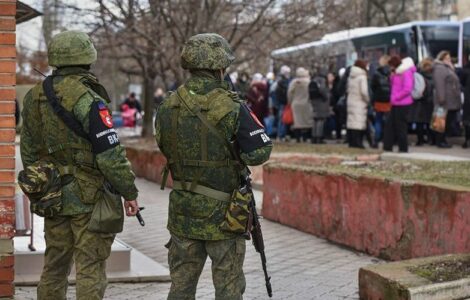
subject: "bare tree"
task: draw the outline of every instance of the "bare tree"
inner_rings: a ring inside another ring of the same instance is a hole
[[[62,16],[62,7],[61,9],[62,3],[58,0],[42,0],[43,17],[42,24],[42,31],[44,40],[46,47],[49,43],[55,31],[61,27],[62,19],[61,14]]]
[[[89,25],[100,50],[100,57],[104,57],[106,62],[115,65],[117,70],[132,78],[140,77],[143,85],[144,119],[142,135],[148,137],[152,135],[152,120],[154,107],[153,96],[156,84],[182,83],[186,75],[180,65],[179,56],[185,41],[194,34],[206,32],[216,32],[227,38],[236,53],[237,60],[232,68],[245,68],[249,71],[266,71],[269,54],[273,49],[316,39],[326,32],[342,29],[343,25],[336,22],[349,8],[345,1],[296,0],[292,1],[258,0],[96,0],[97,9],[85,12],[96,16]]]

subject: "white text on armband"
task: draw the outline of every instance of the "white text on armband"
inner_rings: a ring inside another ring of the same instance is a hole
[[[250,132],[250,136],[253,136],[259,134],[264,133],[264,129],[260,129]]]
[[[117,131],[113,128],[109,129],[108,129],[104,131],[100,132],[96,134],[96,138],[99,138],[110,133],[113,133]]]

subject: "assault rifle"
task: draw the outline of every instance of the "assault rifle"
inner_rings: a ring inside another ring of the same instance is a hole
[[[256,204],[252,188],[250,174],[250,173],[247,167],[248,173],[243,179],[242,184],[242,189],[246,189],[246,193],[247,192],[252,194],[252,199],[249,204],[250,213],[250,217],[247,231],[250,233],[255,250],[260,254],[261,258],[262,266],[265,278],[267,292],[269,297],[272,297],[272,289],[270,281],[271,277],[268,275],[267,271],[264,241],[262,233],[261,226],[259,220],[259,216],[256,209]],[[250,238],[248,234],[247,236],[248,240]]]

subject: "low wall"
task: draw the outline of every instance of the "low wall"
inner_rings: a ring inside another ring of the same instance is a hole
[[[264,183],[263,217],[272,220],[382,258],[395,260],[451,253],[470,252],[470,192],[466,190],[420,184],[405,183],[377,178],[347,175],[315,170],[315,167],[306,167],[283,164],[269,164],[264,167],[263,179]]]
[[[131,163],[133,170],[137,177],[141,177],[154,182],[161,183],[162,179],[162,173],[164,168],[166,164],[166,159],[161,152],[157,149],[153,150],[149,150],[144,148],[126,146],[126,151],[127,157]],[[172,178],[169,174],[166,186],[168,187],[172,187]]]
[[[130,146],[126,145],[126,153],[128,158],[137,177],[141,177],[154,182],[161,183],[162,179],[162,173],[163,169],[166,164],[166,159],[156,146],[154,150],[149,150],[148,147]],[[257,188],[261,188],[263,176],[263,169],[261,165],[256,167],[250,167],[252,174],[253,185]],[[170,188],[172,187],[172,182],[171,175],[169,175],[166,186]]]

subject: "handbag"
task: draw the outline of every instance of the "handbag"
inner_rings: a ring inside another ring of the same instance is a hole
[[[93,232],[102,233],[117,233],[122,232],[123,228],[124,220],[124,211],[123,206],[120,195],[113,192],[108,186],[108,184],[104,184],[104,191],[103,196],[94,206],[92,213],[91,218],[88,225],[88,230]]]
[[[440,133],[444,133],[446,128],[446,121],[447,111],[444,107],[440,106],[436,106],[434,110],[432,115],[431,124],[431,129],[436,132]]]
[[[282,115],[282,121],[285,125],[289,125],[293,124],[293,114],[292,109],[290,104],[287,104],[284,109]]]

